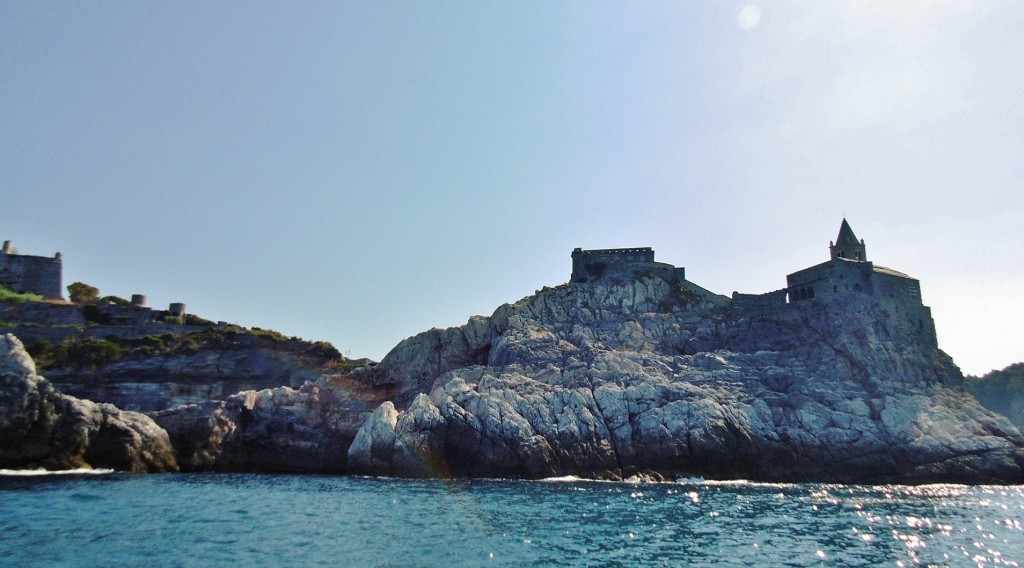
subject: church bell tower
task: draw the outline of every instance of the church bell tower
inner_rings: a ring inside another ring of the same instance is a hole
[[[862,238],[859,242],[845,218],[844,218],[837,238],[834,244],[830,242],[830,252],[832,261],[838,258],[859,261],[866,261],[866,246]]]

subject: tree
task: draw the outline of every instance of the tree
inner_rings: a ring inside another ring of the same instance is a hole
[[[74,303],[87,303],[96,301],[99,297],[99,291],[97,288],[81,282],[75,282],[67,286],[70,301]]]

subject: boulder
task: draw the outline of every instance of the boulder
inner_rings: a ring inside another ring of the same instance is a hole
[[[96,468],[111,468],[124,471],[143,472],[177,471],[177,465],[167,433],[148,417],[139,413],[123,411],[110,404],[99,404],[61,394],[44,378],[37,374],[34,362],[14,334],[0,335],[0,468],[45,468],[49,469]]]

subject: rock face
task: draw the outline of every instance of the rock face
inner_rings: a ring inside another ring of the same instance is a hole
[[[393,390],[395,401],[382,404],[362,426],[348,451],[348,463],[355,472],[407,476],[517,476],[534,478],[569,474],[598,478],[698,476],[786,481],[882,482],[1024,482],[1024,437],[1009,420],[985,410],[963,391],[963,377],[947,355],[909,334],[906,317],[861,294],[838,295],[829,301],[806,301],[769,311],[741,305],[688,284],[646,278],[635,281],[607,281],[546,289],[513,305],[502,306],[489,318],[478,317],[457,328],[429,331],[402,342],[375,368],[362,370],[360,379]]]
[[[0,337],[0,468],[30,468],[65,469],[83,467],[111,468],[126,471],[178,471],[168,434],[148,417],[139,413],[122,411],[110,404],[100,404],[60,394],[47,380],[37,374],[34,363],[15,336],[8,334]]]
[[[268,349],[251,340],[247,343],[220,350],[205,350],[194,353],[163,355],[114,361],[94,368],[54,369],[46,372],[48,377],[63,392],[91,400],[110,403],[124,409],[142,412],[152,412],[210,400],[223,400],[235,393],[247,390],[259,390],[281,386],[300,387],[303,383],[317,381],[321,370],[292,352]]]
[[[985,409],[965,392],[961,372],[932,342],[922,342],[913,316],[863,294],[837,292],[833,297],[768,307],[766,303],[733,301],[680,280],[645,277],[638,280],[607,279],[546,289],[459,327],[425,332],[400,343],[379,365],[333,376],[277,375],[274,366],[245,366],[244,351],[129,361],[103,367],[104,374],[123,366],[120,378],[144,376],[140,384],[161,384],[198,376],[206,386],[222,376],[264,375],[284,386],[252,390],[143,415],[63,395],[38,374],[17,338],[0,336],[0,467],[106,467],[136,471],[184,470],[329,472],[418,477],[541,477],[567,475],[600,478],[705,476],[779,481],[1024,483],[1024,436],[1010,421]],[[300,367],[284,360],[282,370]]]
[[[188,471],[243,471],[340,473],[347,471],[347,451],[368,413],[367,394],[325,377],[314,383],[307,383],[296,389],[288,387],[240,392],[222,401],[208,401],[154,413],[152,418],[169,433],[182,469]],[[369,400],[378,401],[371,391]]]

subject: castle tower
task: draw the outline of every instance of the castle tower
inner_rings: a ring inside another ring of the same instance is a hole
[[[844,218],[837,238],[835,243],[830,242],[830,249],[831,259],[841,258],[859,261],[866,261],[866,246],[862,238],[859,242],[845,218]]]

